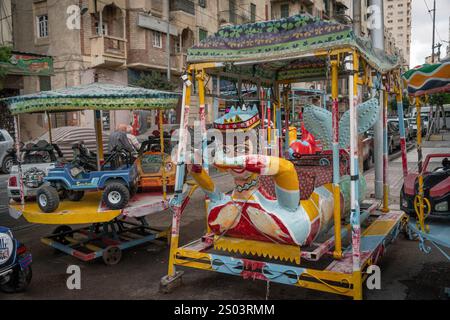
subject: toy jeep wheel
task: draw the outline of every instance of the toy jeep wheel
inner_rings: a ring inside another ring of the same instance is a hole
[[[59,195],[57,191],[54,187],[48,186],[42,186],[37,192],[37,199],[38,205],[41,210],[46,213],[50,213],[55,211],[58,208],[59,204]]]
[[[124,184],[117,182],[112,182],[107,185],[104,191],[103,196],[103,200],[109,209],[115,210],[122,209],[126,206],[130,198],[130,193],[128,189]]]
[[[71,190],[67,191],[67,198],[71,201],[77,202],[81,200],[82,199],[84,195],[84,191],[78,191]]]

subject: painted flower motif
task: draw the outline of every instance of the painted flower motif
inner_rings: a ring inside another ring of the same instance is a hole
[[[271,22],[268,24],[267,31],[268,32],[275,33],[279,32],[279,28],[281,27],[281,23],[279,22]]]

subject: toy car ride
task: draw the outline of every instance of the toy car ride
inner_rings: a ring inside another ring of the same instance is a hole
[[[0,227],[0,291],[11,293],[21,292],[25,290],[31,281],[32,275],[31,262],[32,264],[32,258],[31,254],[27,252],[27,248],[13,237],[11,230],[5,227]]]
[[[431,154],[426,157],[423,167],[423,179],[424,201],[424,212],[426,216],[450,216],[450,153],[444,154]],[[415,216],[419,201],[418,194],[418,173],[409,173],[406,177],[400,195],[400,203],[401,209],[410,215]]]
[[[138,157],[136,161],[136,165],[139,177],[138,188],[142,190],[150,190],[161,189],[163,182],[163,175],[166,182],[166,187],[169,189],[173,189],[175,184],[176,168],[169,155],[171,151],[170,137],[164,137],[164,153],[161,152],[160,139],[159,137],[149,137],[149,139],[143,142],[139,151]]]
[[[28,144],[21,148],[21,157],[22,161],[21,165],[23,181],[23,189],[24,197],[27,198],[35,197],[37,193],[38,188],[44,184],[44,179],[47,174],[48,170],[58,162],[63,162],[63,155],[57,144],[51,144],[44,140],[40,140],[35,144]],[[19,169],[17,165],[11,167],[7,189],[9,198],[17,202],[20,202],[20,180]]]
[[[97,165],[93,163],[94,156],[90,154],[83,144],[78,144],[73,147],[75,156],[73,161],[69,164],[51,169],[49,171],[45,180],[48,184],[40,187],[37,193],[37,201],[39,206],[42,211],[47,213],[54,212],[59,206],[60,198],[66,197],[73,201],[79,201],[83,198],[85,191],[103,190],[102,200],[109,209],[114,210],[123,209],[127,204],[130,198],[135,193],[137,182],[137,173],[136,166],[133,164],[134,160],[129,152],[123,149],[114,148],[99,170],[97,170]]]

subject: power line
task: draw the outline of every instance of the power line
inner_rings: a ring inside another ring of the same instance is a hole
[[[433,16],[431,15],[431,11],[432,11],[434,10],[430,10],[427,4],[426,0],[424,0],[424,2],[426,6],[428,13],[432,21],[433,21]],[[440,36],[438,29],[436,28],[435,30],[440,42],[443,42]]]

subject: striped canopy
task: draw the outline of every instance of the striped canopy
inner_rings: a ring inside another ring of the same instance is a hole
[[[171,92],[146,89],[138,87],[123,86],[103,83],[93,83],[89,84],[48,91],[44,91],[34,94],[17,96],[4,99],[12,114],[52,111],[60,112],[82,110],[138,110],[161,109],[171,109],[176,108],[181,95]]]
[[[408,71],[403,74],[403,78],[407,85],[408,94],[412,96],[419,96],[442,92],[450,92],[450,59],[436,64],[426,64]]]

